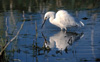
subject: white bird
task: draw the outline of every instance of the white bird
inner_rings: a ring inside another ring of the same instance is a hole
[[[44,17],[44,21],[41,27],[42,28],[45,23],[45,22],[48,18],[50,23],[59,27],[60,27],[61,30],[65,29],[66,31],[67,29],[67,27],[78,26],[80,26],[68,12],[64,10],[59,10],[55,15],[55,12],[51,11],[47,12]],[[82,21],[81,24],[83,25]]]

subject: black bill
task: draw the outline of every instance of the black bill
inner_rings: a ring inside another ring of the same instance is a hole
[[[44,25],[46,21],[46,20],[45,18],[41,27],[42,29]]]

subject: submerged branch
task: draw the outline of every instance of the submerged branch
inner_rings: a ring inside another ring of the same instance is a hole
[[[0,55],[2,55],[2,53],[8,46],[12,41],[16,39],[20,32],[23,27],[23,26],[25,22],[25,16],[24,18],[23,16],[24,20],[23,23],[22,23],[20,28],[15,36],[6,44],[2,50],[1,49]],[[23,15],[24,16],[24,12]]]

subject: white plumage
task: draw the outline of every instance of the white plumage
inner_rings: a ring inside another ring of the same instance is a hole
[[[44,17],[44,23],[43,21],[42,28],[44,24],[47,19],[49,18],[50,23],[59,27],[60,27],[61,30],[65,29],[66,31],[67,29],[67,27],[78,26],[80,25],[74,20],[74,19],[67,11],[63,10],[59,10],[55,15],[55,12],[51,11],[47,12]]]

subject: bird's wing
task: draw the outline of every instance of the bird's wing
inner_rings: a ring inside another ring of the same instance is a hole
[[[73,26],[78,24],[75,22],[73,17],[69,14],[68,13],[68,12],[64,10],[60,10],[56,13],[56,17],[59,21],[61,23],[64,25],[68,26],[72,26],[73,24]]]

